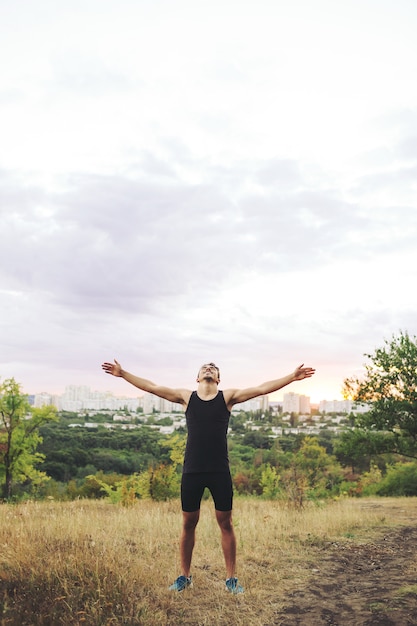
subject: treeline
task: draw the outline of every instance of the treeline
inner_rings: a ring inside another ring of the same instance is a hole
[[[59,482],[68,482],[69,480],[83,478],[98,471],[127,475],[145,470],[150,466],[161,463],[166,463],[169,459],[169,451],[164,437],[155,430],[145,426],[129,431],[118,428],[109,430],[97,424],[97,429],[89,429],[81,427],[69,427],[65,422],[61,422],[44,425],[40,430],[42,441],[38,449],[45,458],[42,464],[42,470],[50,477]]]
[[[417,495],[417,468],[414,463],[407,463],[395,454],[371,454],[352,445],[352,435],[348,432],[338,437],[324,428],[319,436],[290,435],[274,438],[267,426],[254,430],[241,429],[242,415],[231,419],[231,432],[229,438],[229,454],[231,470],[236,494],[255,495],[271,499],[283,499],[297,507],[302,507],[306,500],[318,500],[330,497],[370,495]],[[32,496],[65,500],[82,497],[93,498],[108,498],[113,501],[128,503],[140,498],[163,500],[179,497],[182,460],[186,437],[185,430],[176,431],[174,435],[165,435],[145,424],[135,430],[125,430],[119,427],[109,430],[99,424],[95,429],[68,426],[68,415],[58,421],[45,424],[40,429],[41,443],[38,448],[44,459],[41,466],[48,479],[32,490]],[[18,497],[28,492],[28,485],[19,487]]]

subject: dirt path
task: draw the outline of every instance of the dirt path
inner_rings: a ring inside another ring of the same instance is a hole
[[[314,577],[307,588],[300,589],[290,594],[284,610],[278,615],[274,624],[280,626],[417,626],[417,525],[407,525],[401,527],[384,529],[368,543],[330,543],[319,550]]]

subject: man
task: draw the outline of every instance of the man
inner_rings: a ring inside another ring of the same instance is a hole
[[[183,522],[180,546],[181,574],[170,587],[170,590],[181,591],[191,585],[192,577],[190,572],[192,556],[195,540],[195,530],[199,520],[201,499],[205,488],[209,489],[214,500],[216,517],[221,533],[221,540],[226,568],[226,589],[232,593],[242,593],[243,589],[235,575],[236,559],[236,541],[232,521],[232,505],[233,491],[227,451],[227,432],[231,410],[234,405],[262,395],[270,394],[295,381],[299,381],[312,376],[315,370],[302,364],[289,375],[247,389],[229,389],[219,392],[220,373],[219,368],[213,363],[207,363],[200,368],[197,377],[198,386],[196,391],[181,388],[175,389],[159,385],[125,371],[115,359],[114,363],[104,362],[102,368],[108,374],[123,378],[128,382],[140,389],[175,403],[181,404],[185,409],[188,434],[184,460],[181,488],[181,500],[183,515]]]

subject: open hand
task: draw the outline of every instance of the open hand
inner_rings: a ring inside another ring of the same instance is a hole
[[[113,363],[106,362],[102,364],[102,369],[108,374],[119,377],[121,376],[121,369],[122,369],[120,364],[115,358]]]
[[[315,373],[315,369],[310,367],[304,367],[304,364],[302,364],[294,370],[294,380],[303,380],[303,379],[311,377]]]

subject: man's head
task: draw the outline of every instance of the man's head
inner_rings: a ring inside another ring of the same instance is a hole
[[[197,382],[201,382],[203,380],[209,380],[218,383],[220,382],[220,370],[213,362],[202,365],[200,368],[197,377]]]

